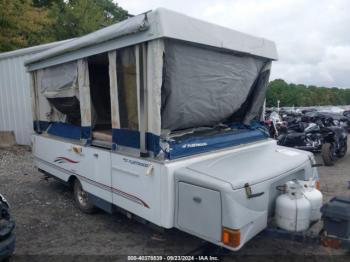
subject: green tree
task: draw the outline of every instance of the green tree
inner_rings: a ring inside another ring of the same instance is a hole
[[[5,51],[9,51],[15,49],[48,42],[54,40],[54,37],[50,37],[48,33],[47,28],[51,26],[53,20],[49,17],[47,9],[33,6],[32,0],[0,0],[0,52]]]
[[[60,3],[60,4],[64,3],[64,0],[33,0],[33,5],[36,7],[44,7],[49,8],[51,7],[53,3]]]
[[[269,87],[267,93],[266,102],[267,106],[272,107],[277,106],[277,101],[280,100],[280,106],[307,106],[330,105],[350,105],[350,89],[342,89],[334,87],[332,88],[321,87],[311,86],[313,85],[308,86],[300,84],[296,85],[292,83],[288,84],[284,80],[280,79],[276,79],[269,83]]]
[[[111,0],[0,0],[0,52],[9,51],[16,49],[80,36],[89,33],[127,18],[129,13]]]
[[[40,0],[49,4],[50,6],[50,16],[56,19],[51,30],[52,35],[54,35],[57,40],[61,40],[81,36],[117,22],[127,18],[129,13],[123,9],[111,0],[81,0],[59,1]]]
[[[269,88],[268,88],[266,101],[268,106],[277,106],[277,101],[279,100],[281,101],[285,95],[284,96],[284,91],[288,88],[288,84],[283,80],[281,79],[277,79],[275,80],[270,82],[269,84]]]

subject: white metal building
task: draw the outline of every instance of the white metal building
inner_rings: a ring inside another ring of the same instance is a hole
[[[33,128],[29,80],[29,76],[24,66],[24,61],[37,53],[59,45],[68,40],[64,41],[58,42],[26,48],[4,53],[0,53],[0,131],[14,131],[17,143],[24,145],[30,145],[30,138]]]

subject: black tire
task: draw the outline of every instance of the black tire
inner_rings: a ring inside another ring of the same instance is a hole
[[[9,207],[7,203],[0,200],[0,261],[8,261],[9,257],[13,254],[15,247],[16,236],[15,235],[15,222],[11,216],[9,211]]]
[[[321,153],[324,163],[326,166],[330,166],[334,165],[335,158],[334,153],[333,145],[330,143],[324,143],[322,147]]]
[[[0,261],[9,261],[10,259],[10,258],[14,252],[16,243],[16,237],[15,232],[12,232],[7,238],[1,241],[0,242]]]
[[[84,213],[91,214],[96,212],[96,208],[89,198],[89,196],[87,192],[83,190],[83,189],[79,180],[77,179],[75,179],[74,184],[74,198],[76,206]]]
[[[345,156],[347,152],[347,141],[345,141],[343,145],[339,151],[337,155],[337,157],[341,158]]]

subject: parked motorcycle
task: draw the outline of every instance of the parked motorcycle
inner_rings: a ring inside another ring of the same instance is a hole
[[[333,165],[335,161],[337,158],[341,158],[345,156],[347,151],[347,132],[343,127],[335,126],[331,126],[329,127],[325,127],[323,131],[324,141],[321,152],[324,163],[328,166]]]
[[[335,160],[338,158],[344,157],[347,151],[347,131],[343,127],[335,125],[333,119],[320,115],[318,118],[311,119],[317,123],[300,122],[293,125],[289,126],[287,132],[281,133],[277,139],[279,145],[290,147],[313,152],[321,152],[325,165],[329,166],[334,164]]]
[[[276,139],[279,135],[280,132],[285,132],[287,129],[287,124],[284,120],[283,122],[282,119],[278,113],[274,111],[270,113],[267,119],[266,121],[265,119],[265,125],[269,132],[270,137]]]
[[[277,139],[279,145],[296,148],[302,150],[314,152],[320,152],[322,147],[323,141],[323,137],[319,124],[311,123],[300,122],[294,125],[289,126],[287,131],[280,134]]]

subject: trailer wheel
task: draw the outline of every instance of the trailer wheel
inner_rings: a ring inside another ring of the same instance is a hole
[[[83,189],[79,180],[77,179],[75,179],[74,184],[74,199],[77,206],[83,213],[91,214],[95,212],[96,210],[96,208],[90,200],[89,197],[88,193],[85,191]]]
[[[321,152],[324,163],[326,166],[330,166],[334,165],[335,157],[333,145],[330,143],[327,143],[323,144]]]

